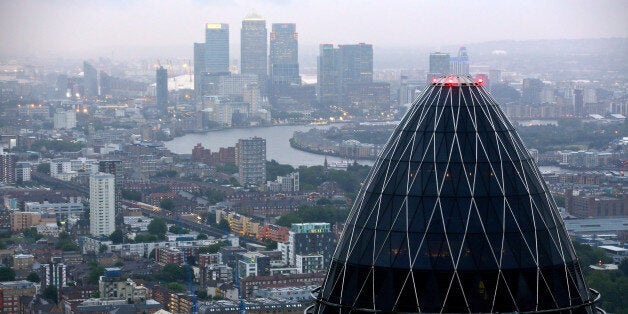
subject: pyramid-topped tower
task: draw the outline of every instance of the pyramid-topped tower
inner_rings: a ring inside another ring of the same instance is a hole
[[[316,303],[313,310],[317,313],[396,312],[452,313],[469,312],[549,312],[580,313],[595,312],[594,295],[585,282],[574,250],[554,202],[537,168],[514,128],[489,93],[485,90],[481,79],[475,80],[467,75],[436,78],[413,104],[389,140],[374,166],[350,213],[323,286],[316,293]]]

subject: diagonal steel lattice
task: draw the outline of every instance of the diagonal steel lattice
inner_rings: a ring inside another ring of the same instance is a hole
[[[592,297],[585,282],[572,245],[554,202],[537,168],[511,123],[482,84],[467,76],[450,76],[436,79],[416,100],[389,139],[373,168],[350,213],[323,286],[319,289],[314,311],[318,313],[394,312],[454,313],[465,312],[550,312],[585,313],[594,311]]]

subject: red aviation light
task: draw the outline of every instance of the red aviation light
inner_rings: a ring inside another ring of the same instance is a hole
[[[450,77],[452,76],[448,77],[447,77],[445,81],[445,86],[454,86],[457,82],[458,84],[458,80],[454,77]]]
[[[477,84],[479,85],[483,85],[484,83],[484,79],[482,78],[478,78],[476,81]]]

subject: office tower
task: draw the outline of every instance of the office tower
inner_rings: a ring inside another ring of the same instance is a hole
[[[467,52],[465,47],[460,47],[457,57],[452,57],[450,61],[451,71],[450,69],[450,74],[457,75],[469,75],[469,60]]]
[[[338,84],[339,76],[338,68],[339,64],[339,58],[338,49],[334,48],[332,44],[321,44],[319,47],[319,54],[317,62],[317,83],[316,87],[317,101],[323,104],[331,104],[335,103],[338,104],[340,95],[340,88]]]
[[[95,97],[99,95],[98,86],[98,72],[96,68],[86,61],[85,60],[83,64],[84,82],[84,91],[85,95],[79,95],[82,96],[91,97]]]
[[[89,187],[90,195],[90,233],[95,236],[109,236],[115,229],[115,176],[111,174],[98,172],[100,173],[90,175]]]
[[[323,104],[358,104],[362,102],[366,95],[379,95],[387,89],[389,93],[389,86],[381,83],[373,83],[373,49],[371,44],[360,43],[355,45],[339,45],[338,49],[329,44],[323,44],[319,46],[319,52],[317,72],[318,77],[317,86],[317,100]],[[385,103],[387,104],[389,100],[389,94],[386,96]],[[370,96],[371,100],[376,99]]]
[[[512,125],[489,93],[478,83],[467,76],[449,76],[440,79],[429,86],[413,104],[392,135],[372,169],[350,213],[313,309],[315,313],[364,312],[448,313],[513,312],[593,313],[595,293],[589,291],[572,244],[550,193],[533,161]]]
[[[440,76],[449,74],[450,68],[450,55],[447,53],[435,52],[430,54],[429,59],[429,75],[434,76]]]
[[[229,72],[229,26],[225,23],[207,23],[205,26],[205,43],[194,43],[194,92],[196,100],[200,102],[203,95],[207,95],[211,93],[211,77],[218,75],[222,75]]]
[[[544,85],[542,81],[538,79],[532,78],[524,78],[522,86],[522,97],[521,99],[523,104],[536,105],[540,104],[541,100],[541,95]]]
[[[8,183],[12,183],[16,182],[16,171],[17,157],[15,154],[2,152],[0,148],[0,182]]]
[[[207,23],[205,33],[205,61],[204,63],[205,67],[203,72],[214,73],[229,72],[229,25],[225,23]],[[197,50],[195,44],[195,53]]]
[[[252,13],[245,17],[246,18],[242,21],[241,38],[241,65],[240,74],[254,74],[258,75],[260,82],[264,81],[268,71],[267,62],[268,64],[267,49],[267,37],[266,21],[260,16],[254,13]]]
[[[236,153],[237,165],[239,169],[239,180],[241,185],[255,185],[259,186],[266,183],[266,139],[257,137],[246,139],[239,139],[239,140],[236,146]]]
[[[270,35],[270,53],[269,57],[270,63],[270,67],[269,71],[272,84],[285,85],[300,85],[301,81],[299,74],[298,51],[298,34],[294,23],[278,23],[272,24],[272,31]]]
[[[168,77],[167,70],[161,66],[156,70],[156,104],[159,109],[165,111],[168,105]]]
[[[196,100],[200,99],[203,94],[202,88],[204,79],[204,75],[206,72],[206,43],[194,43],[193,55],[194,73],[194,91]]]
[[[369,44],[362,43],[355,45],[339,45],[340,71],[340,81],[343,91],[347,90],[347,85],[353,83],[372,83],[373,79],[373,47]]]

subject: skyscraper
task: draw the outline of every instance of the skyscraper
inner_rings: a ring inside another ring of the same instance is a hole
[[[339,45],[340,71],[340,84],[342,85],[343,91],[346,90],[347,85],[353,83],[371,83],[373,80],[373,48],[371,44],[360,43],[355,45]]]
[[[207,23],[205,31],[205,67],[204,72],[212,73],[229,72],[229,25],[225,23]]]
[[[161,66],[156,70],[156,104],[159,109],[165,111],[168,105],[168,83],[167,70]]]
[[[263,82],[268,72],[267,42],[268,38],[266,26],[266,21],[260,16],[254,13],[250,13],[242,22],[241,37],[241,74],[257,74],[261,82]]]
[[[588,289],[570,239],[553,200],[537,168],[515,130],[495,101],[480,83],[467,76],[448,76],[433,82],[415,101],[392,135],[374,166],[350,213],[314,307],[315,313],[374,312],[390,313],[395,312],[423,313],[519,312],[592,313],[597,294]]]
[[[449,74],[450,70],[450,55],[447,53],[435,52],[430,54],[429,59],[429,69],[427,81],[429,85],[430,81],[431,83],[432,78],[441,76]]]
[[[194,43],[194,93],[197,101],[208,92],[209,76],[215,76],[221,73],[229,73],[229,25],[225,23],[205,23],[205,43]]]
[[[115,176],[107,173],[97,173],[90,176],[89,186],[90,196],[90,233],[95,236],[109,236],[115,229]]]
[[[469,60],[467,52],[465,47],[460,47],[457,57],[452,57],[450,61],[451,70],[449,74],[460,75],[469,75]]]
[[[339,75],[338,69],[339,65],[339,60],[338,49],[334,48],[332,44],[321,44],[319,47],[319,54],[317,62],[317,83],[316,87],[317,101],[322,104],[337,103],[339,102],[340,91],[338,83]]]
[[[295,23],[281,23],[277,24],[272,24],[272,31],[270,35],[270,71],[269,69],[271,84],[286,85],[300,85],[301,81],[299,74],[298,51],[298,36]]]
[[[237,165],[239,169],[239,176],[240,184],[245,185],[255,185],[259,186],[266,183],[266,139],[257,137],[246,139],[240,139],[236,145],[236,153]]]
[[[317,72],[318,76],[317,87],[317,98],[320,103],[343,103],[348,99],[347,95],[352,92],[363,90],[370,90],[373,82],[373,49],[372,45],[363,43],[352,45],[339,45],[337,49],[330,44],[322,44],[319,48],[319,55]]]

